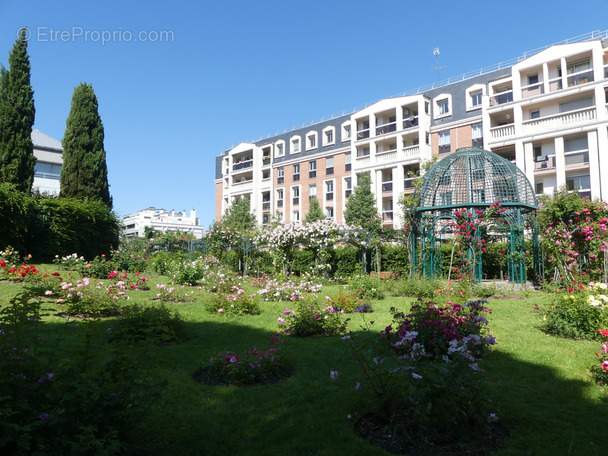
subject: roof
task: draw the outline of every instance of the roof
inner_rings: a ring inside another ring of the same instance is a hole
[[[62,153],[62,146],[61,142],[39,131],[40,130],[33,129],[32,131],[31,138],[35,148],[46,149],[51,149]]]

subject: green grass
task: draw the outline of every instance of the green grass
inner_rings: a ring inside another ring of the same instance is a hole
[[[261,303],[262,315],[228,318],[208,314],[203,307],[205,293],[200,293],[196,302],[167,304],[179,310],[186,321],[189,338],[182,344],[148,348],[145,365],[153,370],[149,381],[161,385],[160,394],[151,396],[145,417],[133,428],[131,438],[145,455],[210,455],[389,455],[382,450],[357,437],[353,431],[353,421],[357,415],[357,398],[364,390],[354,391],[354,385],[359,377],[346,343],[338,337],[301,339],[286,337],[281,355],[295,365],[295,375],[276,384],[247,387],[206,386],[192,381],[191,374],[211,357],[221,351],[268,347],[270,337],[278,330],[277,317],[290,303]],[[608,445],[606,392],[595,385],[589,375],[589,367],[595,362],[599,344],[594,342],[566,340],[546,335],[540,330],[541,317],[534,312],[534,304],[546,304],[547,297],[539,293],[530,293],[529,297],[517,296],[511,299],[491,299],[490,331],[496,336],[498,344],[484,362],[488,379],[487,389],[502,423],[508,428],[511,435],[496,455],[579,455],[584,456],[603,455]],[[349,326],[352,331],[359,331],[364,317],[378,331],[391,322],[390,306],[405,310],[414,299],[390,297],[373,303],[374,313],[365,315],[352,314]],[[66,325],[64,319],[51,315],[45,319],[44,328],[50,343],[59,336],[66,345],[77,344],[84,325],[77,322]],[[0,282],[0,305],[7,305],[9,299],[20,291],[22,284]],[[146,302],[156,295],[155,283],[169,283],[167,278],[153,277],[151,291],[130,293],[133,301]],[[117,323],[109,318],[98,323],[100,333]],[[339,382],[330,381],[329,370],[339,370]],[[321,295],[336,293],[337,287],[327,287]],[[54,309],[56,305],[49,301],[48,308]]]

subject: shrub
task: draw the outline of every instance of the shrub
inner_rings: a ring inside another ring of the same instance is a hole
[[[120,281],[115,284],[110,284],[106,286],[103,282],[92,283],[87,277],[74,283],[70,282],[63,282],[61,285],[61,292],[57,301],[65,307],[65,313],[69,315],[79,316],[93,318],[116,316],[120,314],[123,306],[121,302],[129,299],[124,283]]]
[[[212,357],[207,365],[200,368],[192,375],[196,381],[212,386],[219,385],[228,385],[247,386],[257,384],[264,384],[275,383],[291,375],[293,371],[292,366],[283,360],[279,353],[279,348],[270,348],[264,351],[255,347],[241,354],[230,351],[220,352],[216,357]],[[270,339],[271,345],[284,344],[279,338],[277,333]]]
[[[133,343],[144,341],[158,345],[162,345],[180,342],[184,337],[184,322],[178,311],[169,309],[165,304],[149,306],[142,306],[137,304],[124,307],[116,328],[108,328],[111,335],[111,341],[119,341]]]
[[[156,298],[163,302],[191,302],[195,300],[194,295],[196,289],[188,288],[184,285],[176,287],[168,286],[164,284],[156,284],[157,292]]]
[[[554,301],[547,311],[545,325],[547,332],[562,337],[571,338],[598,339],[597,328],[608,325],[608,287],[604,284],[591,285],[589,289],[576,281],[569,288],[556,290]]]
[[[294,301],[306,298],[307,295],[313,293],[318,293],[322,288],[321,284],[306,280],[298,282],[293,280],[284,281],[277,279],[271,279],[264,281],[257,281],[257,284],[264,285],[262,289],[258,291],[258,295],[261,296],[264,301],[272,301],[276,302],[289,301]]]
[[[223,315],[234,315],[238,316],[245,315],[256,315],[261,313],[255,294],[247,294],[245,290],[236,285],[231,288],[230,292],[219,291],[212,294],[210,300],[206,303],[206,308],[209,313]]]
[[[118,270],[132,273],[139,272],[143,272],[146,270],[147,262],[147,257],[139,249],[133,250],[125,247],[119,250],[112,251],[112,261]]]
[[[411,278],[402,277],[399,279],[386,281],[383,285],[385,289],[389,289],[391,293],[396,296],[405,296],[417,298],[420,297],[427,299],[433,299],[435,295],[435,291],[441,287],[441,282],[437,280],[425,278]]]
[[[364,298],[360,298],[357,294],[353,293],[347,294],[342,287],[338,292],[338,294],[332,297],[332,301],[334,308],[338,311],[342,310],[346,313],[361,312],[372,312],[373,310],[369,300]]]
[[[383,299],[384,295],[381,288],[381,284],[379,279],[373,279],[367,276],[361,276],[352,278],[349,283],[349,287],[356,296],[361,299]]]
[[[599,363],[594,365],[591,370],[594,377],[597,383],[608,387],[608,328],[603,330],[598,328],[597,332],[598,336],[603,337],[603,342],[601,346],[600,352],[596,353]]]
[[[336,311],[334,307],[325,303],[321,304],[307,299],[298,301],[294,310],[286,308],[278,319],[279,324],[286,334],[298,337],[306,337],[318,335],[331,336],[345,333],[347,329],[347,324],[341,320],[341,311]]]

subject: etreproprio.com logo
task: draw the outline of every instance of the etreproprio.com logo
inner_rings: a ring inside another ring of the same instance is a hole
[[[26,40],[34,40],[40,42],[61,43],[78,42],[97,43],[103,45],[110,43],[149,42],[172,42],[176,39],[174,32],[170,30],[142,30],[134,32],[130,30],[123,30],[121,26],[116,29],[110,30],[87,29],[80,26],[75,26],[65,29],[56,29],[52,27],[44,26],[39,26],[33,29],[23,28]],[[20,35],[22,29],[19,29],[18,36]]]

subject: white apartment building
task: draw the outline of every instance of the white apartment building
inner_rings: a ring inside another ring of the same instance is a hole
[[[62,159],[62,146],[61,142],[35,129],[31,133],[33,145],[33,150],[36,161],[34,169],[34,178],[32,190],[51,195],[58,195],[60,190],[60,177],[63,160]]]
[[[309,198],[317,196],[328,217],[343,221],[343,209],[361,173],[370,173],[377,208],[386,228],[399,228],[403,221],[398,202],[403,193],[412,192],[412,175],[419,172],[422,164],[435,156],[441,159],[461,147],[478,146],[511,160],[524,172],[538,194],[549,194],[564,187],[595,199],[608,200],[608,31],[592,33],[527,53],[516,59],[423,88],[411,90],[400,96],[383,99],[361,110],[255,142],[242,144],[216,157],[216,220],[220,220],[224,211],[236,198],[249,197],[253,213],[263,225],[276,212],[285,223],[303,220],[307,212]]]
[[[167,211],[153,207],[149,207],[132,214],[122,216],[123,234],[126,238],[138,236],[143,237],[145,233],[145,228],[148,227],[165,233],[171,231],[179,231],[194,234],[195,238],[199,239],[203,237],[205,231],[204,227],[200,225],[200,220],[196,215],[196,210],[193,208],[188,216],[185,210],[183,212]]]

